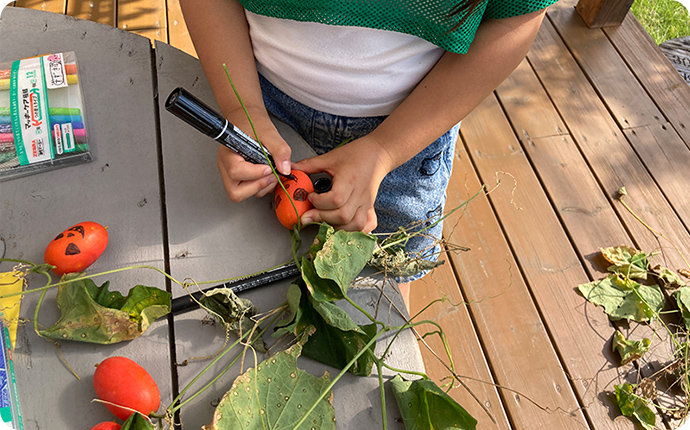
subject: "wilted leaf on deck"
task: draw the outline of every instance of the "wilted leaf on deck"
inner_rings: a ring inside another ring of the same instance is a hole
[[[62,281],[73,279],[77,280],[58,286],[57,301],[62,316],[52,327],[38,332],[40,336],[56,339],[65,339],[103,344],[110,344],[133,339],[143,334],[152,322],[170,311],[171,301],[171,294],[158,288],[138,285],[129,290],[128,296],[124,296],[118,292],[108,290],[109,281],[99,287],[90,279],[76,279],[83,275],[81,272],[63,275]]]
[[[233,332],[239,337],[241,337],[248,333],[251,333],[251,344],[258,352],[266,352],[267,350],[265,343],[259,336],[260,329],[256,326],[256,322],[251,318],[259,313],[259,309],[250,300],[237,297],[235,293],[229,288],[217,288],[206,292],[200,300],[203,307],[215,314],[227,328]]]
[[[286,350],[282,351],[260,363],[255,369],[251,368],[236,378],[230,389],[222,398],[215,411],[212,423],[203,427],[204,430],[268,429],[292,429],[317,400],[323,390],[331,383],[328,372],[322,377],[318,378],[297,367],[297,359],[301,351],[300,343]],[[316,407],[299,429],[335,429],[335,412],[332,405],[333,395],[330,391],[325,398],[319,401]]]
[[[669,269],[665,267],[657,267],[653,273],[660,287],[662,287],[668,290],[673,290],[684,287],[686,286],[685,282],[681,279],[678,273],[674,272]]]
[[[476,429],[477,421],[461,406],[453,399],[443,391],[431,380],[406,381],[400,375],[396,375],[391,381],[393,392],[404,422],[405,428],[409,430],[414,429],[457,429],[472,430]]]
[[[649,339],[645,338],[639,341],[634,341],[626,339],[624,335],[617,329],[613,338],[612,350],[620,355],[621,359],[621,365],[625,365],[632,361],[639,359],[649,350],[650,343],[651,343]]]
[[[606,313],[611,320],[630,319],[639,322],[645,322],[652,318],[660,312],[664,304],[664,297],[659,287],[642,285],[634,281],[622,278],[614,273],[603,279],[578,286],[578,290],[587,300],[596,305],[603,306]]]
[[[649,264],[648,259],[646,254],[634,248],[625,246],[617,246],[615,247],[602,248],[600,251],[606,260],[614,265],[607,268],[611,272],[620,274],[624,277],[636,279],[647,279],[647,272]]]
[[[620,385],[615,385],[615,392],[617,403],[623,415],[634,418],[645,430],[654,430],[656,421],[656,416],[653,410],[645,399],[633,393],[635,385],[625,383]]]

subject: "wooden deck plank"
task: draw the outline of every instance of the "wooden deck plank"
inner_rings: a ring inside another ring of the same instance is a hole
[[[79,0],[67,1],[66,14],[78,18],[92,21],[111,26],[115,26],[116,20],[116,0],[83,1]]]
[[[687,177],[684,173],[690,165],[690,149],[675,131],[671,124],[657,125],[637,128],[626,131],[626,136],[649,170],[654,179],[665,195],[686,227],[690,226],[690,193],[688,193],[688,184]],[[690,251],[686,247],[684,251]]]
[[[668,243],[662,242],[619,204],[614,203],[620,187],[626,187],[628,194],[626,200],[629,206],[657,231],[663,232],[682,249],[690,249],[690,236],[613,119],[550,23],[546,20],[528,57],[572,135],[606,193],[612,201],[625,225],[642,249],[646,251],[661,250],[672,267],[682,267],[682,260]]]
[[[567,2],[549,9],[549,18],[591,83],[607,106],[620,128],[624,129],[662,123],[666,120],[646,92],[635,76],[629,69],[606,35],[602,30],[588,28],[578,13]]]
[[[67,0],[18,0],[14,3],[16,7],[21,7],[31,9],[39,10],[56,13],[64,14],[66,9],[66,4]]]
[[[690,88],[673,66],[642,27],[640,23],[632,14],[628,14],[620,27],[608,28],[604,30],[615,46],[656,104],[686,143],[690,146]]]
[[[511,130],[500,129],[502,112],[497,102],[488,100],[481,107],[484,117],[483,121],[475,121],[473,116],[464,123],[463,136],[480,176],[486,182],[492,181],[495,176],[503,172],[501,185],[492,191],[489,197],[504,229],[521,270],[524,274],[567,373],[594,429],[633,428],[630,423],[610,421],[610,410],[615,407],[610,398],[600,395],[604,391],[613,391],[612,383],[619,383],[614,357],[607,343],[613,333],[608,317],[599,309],[586,305],[586,301],[575,290],[576,286],[590,280],[562,227],[529,163],[515,138],[510,138]],[[547,144],[568,140],[568,136],[555,136],[538,139]],[[552,146],[556,152],[560,147]]]
[[[543,184],[591,279],[600,279],[608,266],[599,256],[600,247],[635,243],[621,222],[570,136],[553,136],[524,141],[523,146]],[[617,371],[618,359],[613,357],[610,352],[609,340],[614,331],[601,310],[591,311],[588,305],[582,307],[589,328],[601,338],[598,342],[596,338],[591,339],[591,345],[599,344],[604,352],[603,357],[596,347],[592,351],[593,357],[579,360],[570,354],[563,354],[568,372],[576,381],[576,387],[587,405],[586,390],[593,390],[587,378],[576,378],[577,373],[596,375],[596,380],[601,384],[591,393],[600,396],[605,392],[612,392],[614,384],[623,382],[622,375],[628,375],[628,382],[635,383],[635,372],[628,366]],[[531,131],[544,129],[561,119],[554,106],[549,107],[550,101],[538,79],[526,72],[515,74],[498,88],[497,92],[517,134],[527,129],[526,134],[536,134]],[[540,100],[544,104],[538,117],[525,117],[522,104],[514,101],[513,94],[520,91],[529,94],[532,101]],[[653,349],[649,356],[653,360],[667,361],[670,353],[663,341],[655,341]],[[638,339],[644,336],[653,339],[657,337],[649,327],[636,328],[633,338]],[[589,407],[588,414],[599,414],[592,419],[598,423],[605,422],[606,416],[605,411]],[[603,358],[609,360],[598,372],[596,366]],[[619,329],[628,335],[628,327],[624,323]],[[554,333],[554,339],[557,344],[561,341],[562,336]],[[609,412],[617,408],[612,403],[608,403]],[[655,370],[649,368],[647,375]]]
[[[541,88],[538,78],[531,68],[527,60],[523,61],[499,87],[497,93],[501,102],[510,112],[509,119],[514,127],[518,139],[523,140],[537,139],[543,137],[568,135],[568,129],[558,115],[553,115],[553,108],[547,94],[539,89]],[[537,89],[537,91],[530,91],[530,89]],[[544,118],[549,118],[545,122]]]
[[[471,251],[451,256],[476,326],[497,383],[503,387],[501,394],[512,425],[516,428],[582,429],[589,428],[546,331],[538,311],[493,211],[485,198],[479,198],[470,203],[460,219],[453,213],[444,226],[444,236],[451,242],[470,247]],[[480,189],[480,181],[473,172],[465,149],[461,144],[448,193],[450,209]],[[497,123],[492,114],[496,111],[489,108],[491,97],[466,119],[461,129],[462,138],[472,140],[480,147],[485,140],[477,135],[483,130],[500,128],[508,132],[514,142],[515,138],[505,118],[499,119],[504,125]],[[504,184],[500,186],[511,190],[512,184]],[[469,144],[473,151],[477,150],[474,144]]]
[[[180,5],[179,0],[167,0],[168,41],[169,44],[189,54],[196,57],[196,53],[183,16]]]
[[[450,261],[446,256],[446,264],[437,268],[429,275],[411,284],[411,315],[415,315],[433,301],[444,299],[427,308],[416,320],[429,320],[438,323],[447,335],[447,341],[455,367],[455,373],[462,376],[462,381],[489,411],[496,423],[494,424],[485,411],[468,391],[456,384],[449,394],[473,416],[479,421],[481,429],[511,429],[496,388],[492,385],[493,379],[461,292]],[[452,374],[421,341],[420,346],[427,374],[440,386],[448,383]],[[424,341],[448,364],[449,362],[444,351],[444,346],[438,336],[427,336]],[[434,330],[435,327],[428,326],[419,329],[421,334]]]
[[[165,0],[117,0],[117,27],[121,28],[151,39],[168,43],[167,30],[167,12]]]

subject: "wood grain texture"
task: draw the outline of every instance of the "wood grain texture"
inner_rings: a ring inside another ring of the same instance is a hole
[[[410,312],[413,316],[424,310],[414,321],[428,320],[439,324],[445,333],[455,369],[455,373],[461,376],[461,380],[472,393],[456,382],[449,394],[473,416],[481,423],[480,428],[489,429],[511,429],[496,388],[481,345],[478,339],[451,263],[446,255],[446,264],[437,268],[429,275],[412,283],[410,291],[411,303]],[[424,337],[425,342],[419,343],[427,374],[441,387],[451,382],[452,374],[444,364],[450,365],[443,343],[437,334]],[[437,330],[435,326],[428,324],[417,328],[420,335]],[[484,405],[495,421],[488,417],[482,405]],[[426,306],[436,300],[440,300],[429,307]]]
[[[48,12],[64,14],[66,10],[66,6],[67,0],[18,0],[14,2],[16,7],[21,7],[31,9],[40,10]]]
[[[635,0],[580,0],[577,5],[577,11],[582,17],[585,23],[591,28],[598,28],[610,26],[616,26],[620,24]]]

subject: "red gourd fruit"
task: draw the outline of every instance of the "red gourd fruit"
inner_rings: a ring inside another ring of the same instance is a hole
[[[299,218],[307,211],[313,207],[307,196],[314,191],[314,187],[310,177],[305,173],[294,169],[291,173],[295,178],[281,177],[281,181],[287,191],[288,195],[279,184],[275,190],[274,195],[275,209],[278,219],[282,225],[289,229],[293,229],[298,223]],[[292,202],[288,196],[292,197]],[[292,203],[294,202],[294,208]]]
[[[106,228],[98,223],[90,221],[86,221],[75,225],[65,230],[54,238],[47,246],[44,255],[44,259],[45,263],[55,266],[53,272],[60,276],[66,273],[79,272],[83,271],[96,261],[106,249],[108,242],[108,234]]]
[[[89,430],[120,430],[121,426],[115,422],[113,421],[110,421],[106,422],[102,422],[94,426]]]
[[[95,391],[98,398],[106,402],[105,406],[118,418],[125,420],[134,412],[114,405],[118,405],[138,411],[146,416],[158,410],[160,403],[160,392],[154,380],[144,368],[134,361],[126,357],[114,356],[106,359],[97,365],[93,382]]]

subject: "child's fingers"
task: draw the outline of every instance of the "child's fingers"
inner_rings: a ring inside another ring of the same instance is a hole
[[[354,231],[362,231],[368,234],[375,229],[377,225],[377,220],[374,208],[368,208],[361,207],[350,214],[340,209],[336,210],[321,210],[313,209],[303,214],[301,221],[304,225],[313,222],[325,222],[339,230]]]

